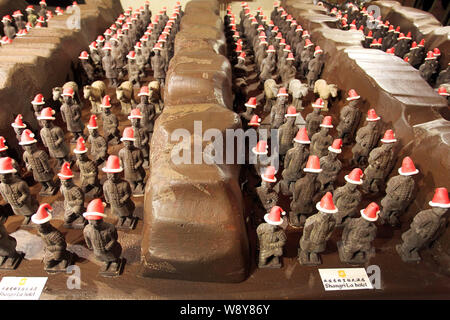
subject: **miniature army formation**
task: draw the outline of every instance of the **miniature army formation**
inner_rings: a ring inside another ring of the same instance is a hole
[[[230,5],[223,19],[227,44],[227,56],[232,65],[234,102],[233,109],[240,116],[244,130],[276,129],[278,141],[271,141],[271,136],[260,135],[256,145],[248,145],[249,157],[256,157],[255,163],[244,165],[241,173],[243,193],[251,203],[249,222],[257,238],[256,263],[259,268],[281,268],[288,236],[298,233],[297,258],[299,265],[319,265],[332,233],[339,227],[343,235],[336,245],[341,263],[365,266],[376,253],[373,242],[377,235],[377,226],[400,228],[402,215],[415,197],[415,177],[419,172],[410,156],[403,157],[400,168],[395,166],[397,160],[395,131],[385,125],[373,105],[365,115],[360,109],[363,99],[353,88],[344,94],[345,104],[337,119],[327,114],[336,104],[339,88],[320,78],[326,52],[316,45],[310,34],[277,1],[268,16],[259,7],[253,15],[249,5],[243,1],[238,23]],[[85,245],[103,265],[99,275],[110,277],[121,275],[126,264],[117,232],[133,232],[140,219],[135,213],[137,199],[144,197],[146,179],[150,166],[150,145],[155,120],[164,108],[163,90],[170,60],[174,54],[174,44],[183,11],[178,3],[169,18],[165,8],[153,18],[148,3],[137,10],[127,9],[103,35],[99,35],[78,57],[83,74],[83,98],[92,105],[83,105],[78,86],[74,81],[52,90],[55,108],[48,107],[43,93],[37,93],[31,104],[40,126],[39,135],[28,128],[20,113],[11,125],[23,150],[23,156],[15,159],[8,155],[7,141],[0,136],[0,193],[15,215],[24,216],[20,228],[35,229],[45,243],[44,268],[48,273],[65,272],[68,266],[77,263],[77,254],[68,250],[63,233],[52,224],[53,207],[51,201],[58,192],[64,200],[64,229],[82,229]],[[365,33],[364,46],[378,49],[400,56],[420,71],[423,78],[435,86],[441,96],[448,96],[448,69],[438,72],[439,48],[425,53],[422,40],[418,43],[387,22],[376,19],[365,7],[352,4],[340,9],[320,2],[318,6],[328,6],[329,15],[340,17],[339,29]],[[445,214],[450,205],[447,188],[436,186],[434,196],[414,218],[395,249],[404,262],[421,261],[420,253],[439,237],[446,222]],[[31,5],[27,10],[27,21],[16,11],[15,22],[8,16],[3,18],[5,36],[1,44],[9,43],[27,28],[44,27],[51,14],[43,1],[37,15]],[[1,270],[19,269],[25,254],[16,250],[16,239],[8,235],[4,225],[9,216],[3,215],[0,230]],[[40,184],[39,201],[29,188],[30,179]],[[365,27],[368,20],[384,26],[375,33]],[[109,215],[117,217],[115,225],[103,220]],[[83,123],[82,115],[89,108],[89,123]],[[269,153],[273,144],[278,144],[278,155]],[[274,155],[279,157],[280,168],[273,166]],[[138,90],[139,101],[135,101],[133,89]],[[150,72],[154,80],[146,84]],[[99,173],[104,173],[107,179],[100,179]],[[116,92],[115,98],[106,92]]]

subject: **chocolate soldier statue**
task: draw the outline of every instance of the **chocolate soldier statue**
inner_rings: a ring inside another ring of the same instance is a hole
[[[102,104],[101,106],[103,111],[101,115],[103,124],[103,135],[106,140],[108,144],[115,145],[119,143],[120,135],[118,128],[119,123],[117,118],[111,111],[111,104],[109,95],[105,95],[102,100]]]
[[[251,149],[252,153],[250,157],[256,157],[255,161],[253,161],[253,158],[250,158],[250,163],[254,164],[255,171],[258,176],[262,174],[263,172],[263,167],[265,171],[265,167],[269,164],[271,159],[267,156],[268,154],[268,148],[267,141],[263,140],[261,140],[257,142],[256,146]]]
[[[440,86],[442,84],[450,83],[450,62],[449,62],[446,69],[443,69],[439,74],[436,81],[436,86]]]
[[[322,170],[320,167],[320,161],[318,157],[314,155],[310,155],[307,162],[306,167],[302,170],[305,172],[305,176],[295,182],[292,192],[293,196],[291,204],[291,210],[289,213],[289,221],[291,226],[300,227],[305,223],[306,219],[313,211],[313,199],[316,193],[320,188],[320,184],[317,180],[317,176]]]
[[[134,202],[131,199],[131,189],[129,183],[121,178],[120,174],[123,170],[123,167],[121,166],[119,157],[111,155],[108,158],[106,166],[102,169],[107,175],[107,179],[103,185],[103,191],[106,202],[110,205],[112,213],[119,217],[117,227],[123,229],[133,229],[137,222],[137,218],[133,216],[135,208]]]
[[[69,163],[65,162],[62,166],[58,176],[61,181],[60,191],[64,198],[64,227],[66,228],[83,229],[85,224],[85,220],[82,215],[84,211],[84,202],[85,196],[83,191],[79,187],[74,184],[73,179],[74,176]]]
[[[306,75],[306,77],[309,88],[313,89],[315,81],[319,79],[320,74],[321,74],[324,63],[322,56],[323,50],[319,47],[321,46],[316,46],[314,51],[313,58],[309,61],[308,66],[308,71]]]
[[[258,236],[258,250],[259,254],[258,261],[258,268],[281,268],[282,264],[280,260],[283,254],[283,248],[287,240],[286,234],[280,226],[283,222],[281,215],[285,215],[285,212],[278,206],[274,206],[264,217],[265,223],[261,223],[257,228],[256,232]]]
[[[81,63],[81,65],[87,77],[88,82],[91,83],[95,81],[95,70],[94,68],[89,61],[89,55],[87,51],[83,51],[79,54],[81,55],[78,57]]]
[[[378,218],[379,211],[379,207],[376,203],[372,202],[364,209],[360,211],[362,217],[350,219],[344,228],[341,241],[337,242],[337,244],[340,260],[345,263],[354,264],[364,264],[368,262],[371,257],[375,255],[375,248],[371,245],[376,236],[377,228],[375,224]]]
[[[294,65],[295,57],[294,59],[293,53],[289,52],[287,57],[286,59],[286,63],[281,67],[280,71],[280,75],[283,86],[288,86],[291,80],[295,79],[296,73],[297,71]]]
[[[45,0],[41,0],[39,3],[40,7],[38,12],[38,16],[41,17],[41,16],[45,17],[48,9],[47,10],[47,5]]]
[[[118,74],[116,65],[116,61],[112,55],[111,53],[112,49],[110,42],[107,42],[102,49],[105,53],[103,58],[102,59],[102,65],[103,69],[105,72],[106,78],[109,80],[110,86],[114,87],[114,88],[118,86]]]
[[[39,194],[42,196],[46,196],[53,195],[57,192],[57,187],[53,181],[54,173],[52,169],[49,161],[49,157],[45,151],[38,149],[36,145],[37,141],[34,139],[34,135],[28,128],[22,133],[21,140],[18,144],[24,147],[23,159],[26,165],[26,169],[33,172],[33,177],[35,181],[41,183],[43,187]]]
[[[285,117],[284,117],[286,110],[286,106],[288,99],[288,94],[285,87],[281,87],[278,92],[277,95],[277,99],[275,103],[272,107],[270,111],[270,119],[271,129],[277,129],[281,126],[283,122]]]
[[[12,24],[12,20],[11,16],[7,15],[2,18],[2,22],[4,26],[3,30],[5,35],[6,36],[10,39],[14,39],[14,38],[16,35],[16,30],[14,26]]]
[[[93,63],[95,72],[95,77],[103,77],[104,71],[103,73],[102,62],[102,56],[99,52],[97,43],[98,42],[94,41],[89,45],[89,55]]]
[[[293,140],[298,130],[296,125],[294,123],[298,114],[294,106],[289,106],[285,115],[286,122],[279,127],[278,135],[279,143],[279,154],[283,157],[292,146],[293,144]]]
[[[97,197],[101,195],[102,190],[98,176],[98,166],[96,162],[88,158],[87,154],[87,150],[84,139],[82,137],[78,137],[76,148],[73,151],[76,156],[76,164],[80,171],[80,176],[81,188],[84,194],[86,194],[92,191],[93,196]]]
[[[395,163],[396,159],[394,151],[394,144],[397,140],[393,131],[389,129],[385,133],[382,139],[381,138],[382,145],[372,150],[369,155],[368,162],[368,166],[364,172],[364,182],[361,189],[366,193],[371,193],[375,194],[381,191],[381,189],[384,184],[385,180],[390,173]]]
[[[118,76],[118,79],[123,79],[124,75],[124,69],[125,65],[123,48],[121,43],[119,34],[115,34],[111,39],[112,48],[111,49],[111,54],[113,58],[114,59],[116,72]]]
[[[4,226],[3,222],[0,222],[0,270],[13,270],[17,268],[23,258],[24,254],[21,252],[16,251],[17,240],[8,234],[7,230]]]
[[[32,197],[27,183],[20,178],[16,173],[18,172],[14,167],[12,158],[6,157],[0,159],[0,193],[5,201],[9,204],[16,215],[23,215],[25,218],[21,226],[28,226],[32,215],[35,213],[39,205],[36,199]]]
[[[408,53],[404,56],[405,61],[407,61],[411,65],[416,68],[420,68],[419,67],[423,60],[423,58],[421,50],[419,50],[420,48],[414,40]]]
[[[426,210],[420,211],[414,218],[408,230],[401,235],[402,243],[396,246],[397,251],[404,262],[418,262],[422,259],[419,254],[419,250],[425,249],[431,245],[439,236],[445,228],[447,219],[444,216],[450,206],[450,202],[447,189],[445,188],[436,188],[433,199],[428,204],[433,208]]]
[[[276,182],[277,180],[275,176],[276,172],[275,168],[272,166],[268,166],[261,175],[261,186],[257,187],[256,190],[259,199],[262,205],[267,212],[274,206],[275,206],[278,200],[278,195],[271,184]]]
[[[295,64],[297,68],[300,68],[301,64],[301,55],[304,49],[306,39],[310,40],[310,35],[308,31],[307,30],[303,30],[305,31],[302,31],[301,40],[297,42],[298,43],[294,46],[293,46],[295,54],[295,58],[296,58]]]
[[[147,132],[141,125],[141,121],[143,117],[139,109],[133,109],[128,117],[131,122],[132,128],[134,132],[134,147],[142,152],[143,161],[142,168],[146,169],[149,168],[149,137]]]
[[[339,211],[335,216],[336,224],[337,226],[341,226],[346,223],[348,218],[353,217],[356,215],[358,207],[362,199],[361,192],[357,190],[357,186],[362,184],[363,182],[362,178],[363,174],[361,169],[355,167],[349,174],[345,176],[346,184],[336,189],[333,194],[334,201]]]
[[[44,264],[44,270],[49,273],[66,272],[68,267],[74,259],[73,254],[66,249],[67,245],[64,236],[61,232],[51,225],[50,221],[52,218],[53,209],[51,205],[47,203],[43,203],[39,207],[36,213],[31,218],[32,222],[38,225],[38,234],[44,241],[45,245],[43,262]]]
[[[263,85],[266,80],[271,79],[272,79],[272,75],[274,74],[276,67],[276,63],[274,53],[275,55],[275,49],[273,45],[270,45],[266,51],[267,53],[267,57],[266,57],[262,60],[260,74],[259,76],[261,85]]]
[[[136,140],[135,136],[136,134],[132,127],[126,127],[123,132],[121,140],[125,146],[119,151],[119,156],[121,165],[124,169],[124,177],[126,181],[130,184],[132,192],[134,197],[140,197],[144,195],[144,185],[145,171],[143,167],[144,160],[142,151],[140,149],[136,148],[134,144]]]
[[[434,55],[433,51],[428,51],[427,56],[425,59],[424,63],[420,65],[419,70],[419,72],[421,76],[425,81],[430,82],[431,82],[432,78],[437,72],[438,64],[436,63],[437,59],[438,58]]]
[[[124,259],[121,259],[122,248],[118,240],[118,236],[116,228],[113,225],[103,221],[103,218],[107,216],[104,213],[104,208],[105,204],[99,199],[94,199],[87,205],[87,211],[83,215],[88,222],[83,231],[85,242],[88,249],[93,250],[95,257],[104,264],[100,271],[100,275],[105,276],[119,276],[124,264]]]
[[[327,242],[331,236],[335,226],[335,220],[333,214],[338,212],[338,211],[333,202],[332,194],[329,192],[322,197],[321,201],[316,204],[316,207],[319,212],[309,217],[305,223],[302,236],[299,242],[298,256],[298,260],[301,265],[319,265],[322,263],[318,254],[325,251]]]
[[[23,123],[23,116],[20,114],[19,113],[15,119],[14,123],[11,124],[16,134],[16,137],[18,141],[20,141],[23,131],[27,128],[26,124]]]
[[[43,95],[39,93],[40,94],[37,94],[31,103],[33,107],[34,113],[35,118],[36,116],[36,120],[40,115],[42,111],[43,107],[43,106],[45,103]],[[38,123],[42,128],[43,124],[42,122],[38,120]],[[19,138],[18,140],[20,140]]]
[[[356,142],[352,149],[353,156],[352,163],[361,167],[365,167],[366,166],[369,154],[373,148],[377,146],[380,136],[381,132],[381,126],[379,123],[380,117],[376,113],[374,109],[370,109],[368,112],[368,115],[366,119],[367,125],[359,129],[356,136]]]
[[[310,139],[316,133],[320,127],[320,125],[323,121],[324,120],[324,116],[320,114],[321,111],[324,107],[324,103],[322,99],[318,98],[313,104],[312,102],[313,111],[307,115],[305,120],[306,122],[306,128]]]
[[[413,195],[415,184],[415,180],[411,177],[419,172],[416,168],[411,158],[409,157],[405,157],[402,162],[402,167],[398,169],[399,175],[393,177],[387,182],[386,195],[381,201],[382,210],[380,216],[382,223],[389,223],[391,226],[396,227],[400,225],[399,217],[407,208],[413,199]]]
[[[321,185],[320,192],[323,194],[329,191],[332,192],[334,191],[334,183],[336,180],[338,175],[342,168],[342,163],[337,157],[342,151],[342,139],[335,139],[332,144],[332,145],[328,147],[328,154],[320,158],[320,166],[322,170],[317,179]]]
[[[254,110],[255,110],[257,106],[257,102],[256,97],[250,97],[248,101],[244,104],[246,108],[246,111],[238,114],[244,119],[248,121],[250,121],[254,114]]]
[[[154,103],[150,102],[150,98],[151,94],[148,86],[142,86],[138,95],[140,98],[140,103],[135,107],[141,111],[142,118],[140,122],[141,126],[146,130],[150,137],[153,130],[153,124],[155,116],[155,108]]]
[[[87,126],[89,133],[88,142],[91,146],[91,150],[90,152],[97,166],[98,166],[105,162],[108,156],[108,146],[107,142],[105,138],[99,134],[98,130],[97,117],[96,115],[91,115],[89,122]]]
[[[280,189],[281,193],[286,196],[291,195],[295,182],[301,178],[301,170],[304,168],[309,155],[309,150],[305,147],[311,143],[307,135],[306,128],[302,128],[298,130],[298,131],[294,139],[294,146],[288,150],[284,159],[284,169],[282,172],[282,176],[283,178],[280,182]]]
[[[165,79],[166,75],[165,68],[165,63],[164,58],[161,54],[162,48],[161,42],[157,42],[153,48],[153,50],[155,53],[153,57],[151,59],[151,67],[153,71],[154,75],[154,78],[160,83],[160,87],[163,88],[165,84]]]
[[[328,152],[328,147],[332,144],[333,139],[328,133],[331,128],[333,128],[332,121],[332,116],[325,116],[320,126],[320,131],[314,134],[311,139],[310,154],[316,155],[320,158],[325,156]]]
[[[18,10],[14,12],[12,16],[13,16],[16,27],[17,25],[18,30],[22,30],[26,29],[26,21],[24,21],[23,17],[24,15],[20,12],[22,11]]]
[[[9,149],[8,145],[6,145],[6,139],[2,136],[0,136],[0,158],[10,157],[7,150]],[[12,165],[13,167],[16,171],[16,175],[20,175],[20,174],[22,171],[22,169],[14,158],[12,158]]]
[[[63,121],[67,124],[67,130],[73,134],[73,139],[72,137],[71,143],[75,143],[79,136],[84,137],[83,135],[84,125],[81,118],[81,107],[75,102],[74,97],[74,92],[72,88],[69,87],[64,89],[62,94],[63,98],[63,103],[61,107],[61,113]]]
[[[31,22],[31,24],[33,28],[36,24],[38,16],[35,13],[34,7],[32,5],[28,5],[25,10],[27,13],[27,20],[30,24]]]
[[[55,111],[48,107],[43,109],[40,115],[37,119],[43,123],[43,127],[40,131],[40,135],[44,146],[48,148],[51,157],[57,159],[58,163],[57,166],[61,166],[65,162],[70,162],[69,149],[67,145],[64,140],[64,134],[63,130],[59,127],[53,124]]]
[[[352,143],[361,118],[361,112],[357,106],[360,100],[360,96],[356,92],[354,89],[350,89],[348,93],[348,97],[345,99],[350,102],[342,108],[340,114],[340,121],[336,128],[339,139],[340,137],[343,141],[343,144],[346,145]]]
[[[140,72],[139,67],[136,62],[136,55],[135,51],[130,51],[127,56],[128,60],[128,66],[127,64],[128,71],[129,81],[132,82],[133,86],[139,86],[139,76]]]
[[[139,79],[142,79],[145,75],[145,69],[146,61],[142,51],[142,44],[141,42],[137,42],[134,46],[135,51],[136,55],[135,54],[136,62],[136,63],[139,69]]]
[[[395,55],[401,58],[403,58],[408,52],[410,48],[411,36],[411,32],[407,32],[409,33],[406,36],[402,33],[400,33],[397,39],[397,43],[393,46],[395,51]]]
[[[309,62],[312,60],[314,52],[314,44],[308,39],[306,39],[305,42],[304,48],[301,53],[300,60],[301,60],[300,73],[302,76],[306,77],[308,70]]]

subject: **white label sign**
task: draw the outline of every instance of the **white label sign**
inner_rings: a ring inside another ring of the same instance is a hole
[[[0,300],[39,300],[40,296],[48,278],[46,277],[3,277],[0,283]]]
[[[319,269],[319,271],[325,291],[342,290],[374,289],[373,288],[372,284],[368,277],[365,268],[345,268],[341,269]]]

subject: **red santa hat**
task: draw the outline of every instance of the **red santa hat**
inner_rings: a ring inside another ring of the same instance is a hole
[[[240,59],[245,60],[246,54],[245,52],[241,52],[239,56],[238,55],[238,59]]]
[[[31,103],[31,104],[36,105],[43,105],[45,104],[44,97],[41,93],[40,93],[36,95]]]
[[[94,199],[88,204],[87,208],[87,212],[83,213],[83,217],[87,220],[100,220],[107,216],[104,213],[104,208],[106,207],[106,203],[102,202],[102,200],[97,198],[98,199]]]
[[[269,53],[271,52],[275,52],[274,46],[273,45],[269,45],[268,49],[265,51]]]
[[[31,130],[27,129],[25,129],[22,133],[20,143],[19,141],[19,145],[29,145],[37,142],[37,140],[33,138],[35,137],[34,133]]]
[[[375,109],[369,109],[367,115],[366,120],[369,121],[377,121],[381,119],[376,113]]]
[[[442,188],[436,188],[435,191],[433,198],[429,203],[430,206],[435,207],[446,208],[450,208],[450,202],[447,189],[444,187],[440,187]]]
[[[319,47],[321,46],[316,46],[315,48],[314,55],[315,57],[318,53],[319,54],[323,53],[323,50]]]
[[[109,95],[105,95],[102,100],[102,102],[101,107],[106,108],[111,108],[110,96]]]
[[[278,90],[277,97],[282,96],[288,96],[288,94],[285,87],[282,87]]]
[[[271,166],[267,166],[269,167],[266,167],[264,172],[261,176],[262,180],[273,183],[277,181],[275,175],[277,171],[276,171],[275,167]]]
[[[58,176],[61,180],[65,180],[72,179],[74,176],[72,171],[70,167],[70,163],[68,162],[64,162],[61,168],[59,173],[57,174]]]
[[[90,119],[87,126],[88,129],[98,129],[97,118],[97,116],[96,115],[92,115],[91,114]]]
[[[341,150],[342,144],[343,144],[342,139],[335,139],[332,144],[332,145],[328,147],[328,149],[331,153],[332,152],[339,154],[342,152],[342,148]]]
[[[338,211],[337,207],[334,204],[332,194],[331,192],[327,192],[322,198],[321,201],[316,203],[316,209],[322,212],[327,213],[337,213]]]
[[[143,117],[140,110],[136,108],[134,109],[132,109],[129,116],[128,115],[128,119],[142,119]]]
[[[264,220],[268,223],[272,225],[280,225],[283,223],[283,219],[280,217],[286,215],[286,213],[282,208],[278,206],[275,206],[271,208],[270,212],[264,215]]]
[[[294,106],[289,106],[287,109],[285,116],[286,118],[291,117],[297,117],[299,114]]]
[[[392,129],[388,129],[384,134],[383,138],[379,139],[384,143],[393,143],[397,141],[397,138],[396,140],[395,135]]]
[[[255,113],[255,116],[254,114],[248,124],[250,126],[260,126],[261,118],[257,115]]]
[[[123,171],[123,169],[120,164],[120,160],[118,156],[114,155],[110,155],[107,160],[106,167],[105,165],[102,169],[103,172],[110,173],[119,173]]]
[[[13,166],[13,159],[9,157],[2,157],[4,158],[0,158],[0,174],[16,173],[17,171]]]
[[[306,48],[314,45],[311,41],[310,39],[306,39],[305,41],[304,48]]]
[[[14,123],[11,124],[12,127],[17,128],[24,128],[28,127],[23,123],[23,116],[20,114],[19,113],[15,119]]]
[[[246,107],[255,108],[256,108],[257,104],[257,102],[256,97],[250,97],[246,104],[245,105]]]
[[[40,120],[55,120],[54,113],[55,115],[55,111],[52,108],[48,107],[47,107],[43,109],[42,110],[39,116],[37,116],[37,119]]]
[[[64,88],[63,91],[62,96],[69,96],[73,98],[74,96],[74,90],[70,87],[66,87],[68,88]]]
[[[362,179],[361,179],[363,175],[363,171],[359,168],[355,168],[347,175],[345,175],[344,179],[348,182],[352,184],[360,185],[363,183]]]
[[[418,173],[419,171],[415,166],[411,158],[407,156],[403,159],[401,168],[398,169],[398,173],[401,175],[406,176],[414,175]]]
[[[109,50],[111,51],[112,49],[111,44],[110,42],[106,42],[102,49],[102,50],[107,51],[105,50]]]
[[[6,140],[3,136],[0,136],[0,152],[4,151],[8,149],[8,146],[5,144]]]
[[[305,127],[299,129],[294,139],[293,138],[294,142],[296,142],[302,144],[310,144],[310,140],[308,136],[307,131]]]
[[[312,107],[315,108],[320,108],[320,109],[324,108],[324,101],[320,98],[318,98],[313,104],[312,102]]]
[[[323,171],[322,170],[320,166],[320,160],[318,156],[314,155],[310,155],[308,159],[307,163],[304,169],[302,170],[305,172],[315,173],[319,173]]]
[[[325,116],[323,119],[322,124],[321,122],[320,127],[331,128],[333,128],[332,121],[332,117],[330,116]]]
[[[380,210],[379,206],[374,202],[371,202],[366,208],[361,210],[360,212],[362,217],[363,218],[368,221],[373,222],[377,221]]]
[[[82,51],[80,54],[79,59],[82,60],[87,60],[89,59],[89,55],[87,51]]]
[[[75,154],[82,154],[87,152],[87,149],[85,145],[85,141],[83,137],[79,137],[77,140],[76,144],[76,148],[73,150]]]
[[[51,205],[47,203],[42,203],[39,207],[37,211],[31,218],[32,222],[36,224],[43,224],[51,220],[52,219],[52,215],[53,209]]]
[[[136,55],[135,51],[130,51],[126,57],[129,59],[134,60],[137,58],[135,57]]]
[[[348,92],[348,94],[347,101],[356,100],[360,98],[360,94],[359,96],[356,91],[354,89],[350,89]]]
[[[252,148],[252,152],[257,155],[266,155],[268,152],[268,146],[266,141],[262,140],[260,142],[259,140],[256,146]]]
[[[447,89],[443,86],[442,86],[438,88],[438,94],[442,96],[448,96],[450,95],[447,91]]]
[[[438,58],[434,55],[433,51],[428,51],[427,55],[425,59],[426,60],[433,60]]]
[[[134,129],[131,127],[126,127],[123,132],[122,136],[121,141],[134,141],[136,140],[134,136]]]

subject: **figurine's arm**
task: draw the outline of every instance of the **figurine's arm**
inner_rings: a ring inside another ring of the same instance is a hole
[[[288,168],[289,164],[290,161],[292,156],[291,157],[291,152],[288,151],[286,154],[284,162],[284,169]]]
[[[139,152],[136,153],[136,160],[137,160],[135,164],[134,169],[137,170],[138,168],[142,166],[143,162],[143,157],[142,152],[140,149]]]
[[[42,135],[42,130],[43,130],[42,128],[40,132],[41,140],[42,142],[45,147],[48,148],[48,145],[46,139],[45,140],[43,133]]]
[[[144,132],[144,139],[142,140],[142,144],[143,144],[145,145],[149,143],[149,136],[147,132],[145,130]]]
[[[61,114],[63,122],[66,123],[67,123],[67,121],[65,115],[64,108],[59,109],[61,110]]]
[[[93,249],[91,241],[87,232],[85,231],[88,229],[84,229],[84,237],[86,245],[89,250],[92,250]]]
[[[38,158],[42,165],[44,172],[49,172],[51,171],[51,167],[50,167],[48,155],[43,151],[42,151],[38,153]]]
[[[130,198],[131,194],[131,188],[128,182],[126,182],[125,185],[125,191],[123,195],[120,199],[120,203],[123,204]]]
[[[23,157],[23,159],[25,163],[27,171],[31,171],[32,169],[32,168],[29,162],[28,157],[28,153],[26,152],[24,152]]]
[[[81,117],[80,107],[78,105],[74,106],[76,105],[72,106],[72,107],[74,110],[74,115],[73,119],[74,121],[78,121]]]
[[[22,195],[18,198],[18,202],[21,204],[23,204],[26,200],[29,197],[30,193],[28,185],[24,182],[23,181],[18,185],[18,189],[21,194]]]
[[[55,141],[55,145],[57,146],[60,146],[64,141],[64,133],[61,128],[58,128],[56,131],[57,138],[59,138]]]

